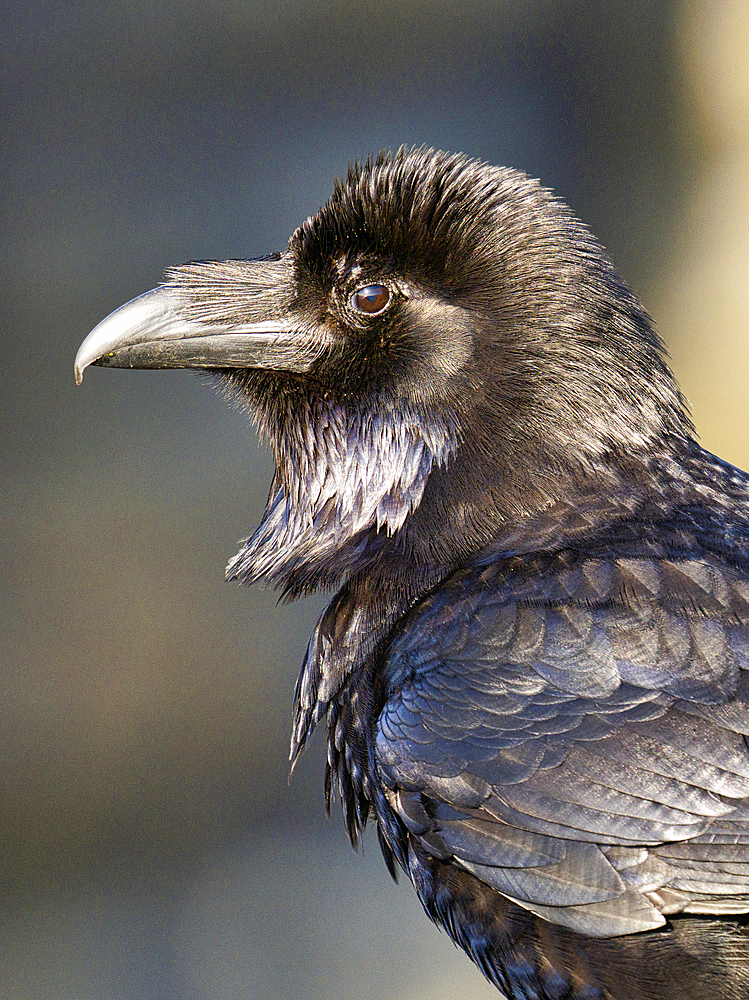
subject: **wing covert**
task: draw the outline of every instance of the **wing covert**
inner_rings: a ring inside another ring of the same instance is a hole
[[[742,825],[749,798],[749,756],[743,735],[749,731],[746,586],[723,567],[666,565],[646,560],[589,560],[583,566],[561,565],[557,574],[522,572],[519,592],[511,571],[482,567],[482,588],[469,573],[459,574],[421,604],[391,645],[385,675],[388,693],[377,724],[376,762],[392,805],[410,831],[436,857],[449,857],[503,894],[545,918],[602,937],[663,925],[664,913],[725,907],[749,910],[749,838]]]

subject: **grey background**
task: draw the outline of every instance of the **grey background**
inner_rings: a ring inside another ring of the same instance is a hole
[[[277,608],[274,594],[224,584],[223,565],[261,515],[271,470],[250,426],[196,374],[90,371],[81,390],[72,381],[74,351],[89,329],[112,308],[158,283],[166,266],[194,259],[246,257],[282,249],[294,228],[324,201],[349,160],[387,146],[421,142],[526,169],[565,197],[596,233],[659,321],[706,446],[738,464],[749,465],[746,411],[749,230],[749,9],[746,2],[526,0],[196,2],[41,3],[3,4],[0,34],[2,209],[2,493],[0,505],[0,995],[12,998],[428,998],[474,998],[495,996],[475,968],[424,918],[410,888],[391,884],[372,835],[361,858],[350,853],[337,812],[328,823],[322,804],[322,734],[286,784],[291,694],[308,636],[324,597]]]

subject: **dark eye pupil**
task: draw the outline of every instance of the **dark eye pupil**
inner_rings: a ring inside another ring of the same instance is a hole
[[[387,305],[390,299],[390,291],[386,286],[379,284],[370,284],[359,289],[352,295],[352,303],[355,309],[364,313],[373,314],[381,312]]]

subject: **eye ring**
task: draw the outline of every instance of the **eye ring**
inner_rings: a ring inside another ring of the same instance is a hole
[[[368,315],[375,315],[384,311],[390,303],[392,297],[389,287],[380,283],[371,283],[355,290],[351,296],[350,301],[352,307],[355,311]]]

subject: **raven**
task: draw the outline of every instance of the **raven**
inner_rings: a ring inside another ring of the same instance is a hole
[[[227,578],[247,584],[263,579],[292,599],[321,587],[340,587],[315,627],[295,690],[292,767],[320,720],[327,719],[326,803],[337,794],[354,847],[372,815],[388,869],[407,873],[425,910],[510,1000],[708,1000],[749,996],[749,476],[701,449],[649,316],[596,241],[563,203],[525,174],[430,149],[405,147],[353,165],[326,204],[294,233],[286,250],[257,260],[194,263],[170,269],[164,284],[116,310],[88,335],[74,362],[79,384],[86,366],[206,369],[247,405],[275,456],[275,474],[262,523],[227,566]]]

